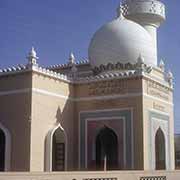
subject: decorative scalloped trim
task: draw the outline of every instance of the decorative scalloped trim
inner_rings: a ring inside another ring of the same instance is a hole
[[[52,70],[36,66],[37,67],[33,67],[33,70],[37,72],[42,73],[46,75],[51,76],[51,77],[59,79],[67,82],[71,82],[73,79],[70,77],[66,75],[59,73],[56,72]]]
[[[85,77],[74,77],[70,75],[65,75],[46,68],[43,68],[37,65],[30,65],[32,66],[26,65],[19,65],[3,69],[0,69],[0,76],[2,76],[19,73],[30,71],[32,71],[37,72],[50,77],[58,79],[65,82],[78,84],[82,83],[86,83],[99,81],[112,79],[127,78],[138,77],[145,76],[151,72],[151,67],[148,66],[144,64],[135,64],[133,65],[129,63],[125,64],[118,63],[114,65],[111,64],[106,66],[102,65],[100,66],[101,70],[104,70],[104,68],[110,70],[115,70],[114,66],[115,67],[118,66],[124,69],[120,69],[126,71],[105,71],[102,73],[97,74],[97,75]]]
[[[77,83],[82,82],[91,82],[95,81],[104,80],[118,78],[133,77],[135,77],[139,74],[134,70],[130,70],[132,71],[122,72],[107,72],[103,74],[99,74],[95,76],[91,76],[83,78],[80,78],[76,79],[76,81]]]
[[[52,65],[46,68],[51,69],[64,68],[69,67],[69,63],[65,63],[67,64],[60,64]],[[78,65],[76,66],[80,65],[89,64],[89,61],[87,60],[83,60],[75,62],[75,65]]]
[[[95,74],[97,74],[101,73],[105,71],[120,70],[134,70],[138,68],[139,64],[137,62],[136,64],[126,63],[124,64],[119,62],[115,64],[109,63],[106,65],[101,64],[101,65],[97,67],[97,65],[93,70]],[[145,64],[143,64],[144,67],[143,68],[145,69],[149,67]]]
[[[15,72],[24,70],[28,69],[28,67],[24,65],[20,64],[20,65],[15,66],[17,67],[14,66],[2,69],[0,69],[0,74],[4,73]]]
[[[67,75],[62,74],[55,72],[55,71],[40,67],[36,65],[28,66],[30,65],[17,65],[15,68],[14,66],[12,67],[1,69],[0,70],[0,76],[8,75],[12,74],[17,73],[28,71],[35,71],[49,76],[65,81],[69,82],[72,81],[72,78],[67,76]]]

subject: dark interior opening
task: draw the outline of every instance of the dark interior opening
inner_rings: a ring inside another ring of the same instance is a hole
[[[155,141],[155,151],[156,155],[155,153],[156,157],[156,170],[165,170],[166,168],[166,154],[165,143],[165,139],[163,131],[160,129],[159,128],[156,134]]]
[[[0,129],[0,171],[4,171],[5,169],[5,136],[4,132]]]
[[[106,164],[107,170],[114,170],[118,168],[118,140],[117,136],[114,131],[106,127],[99,132],[99,133],[96,138],[96,168],[97,170],[101,170],[104,168],[104,164],[105,158],[106,156]]]

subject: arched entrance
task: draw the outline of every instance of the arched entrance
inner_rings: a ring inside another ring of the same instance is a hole
[[[5,148],[6,142],[5,135],[3,131],[3,130],[0,129],[0,171],[5,171]]]
[[[60,127],[58,127],[54,132],[52,142],[52,171],[64,171],[65,169],[65,137],[64,133]]]
[[[159,128],[157,131],[155,138],[155,151],[156,155],[155,153],[156,161],[156,170],[165,170],[166,168],[166,152],[165,141],[165,137],[163,131]]]
[[[118,140],[117,136],[114,131],[107,127],[104,127],[99,133],[96,138],[96,166],[97,170],[102,170],[104,166],[104,161],[106,156],[106,164],[107,170],[111,170],[119,168],[118,167]]]

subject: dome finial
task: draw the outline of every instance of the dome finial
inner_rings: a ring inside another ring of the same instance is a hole
[[[159,64],[159,68],[163,71],[165,71],[165,64],[163,60],[164,59],[161,59]]]
[[[167,79],[171,87],[173,87],[173,81],[174,77],[172,72],[171,71],[170,69],[167,74]]]
[[[69,56],[69,64],[68,62],[70,69],[71,67],[70,75],[74,78],[76,78],[77,72],[78,70],[76,66],[76,60],[74,54],[71,52]]]
[[[124,11],[123,10],[123,6],[121,0],[120,0],[117,10],[117,18],[124,19],[124,14],[123,16]]]
[[[28,61],[28,64],[31,65],[36,65],[37,63],[38,58],[39,59],[37,56],[37,54],[33,46],[32,47],[27,57]]]
[[[75,57],[73,53],[71,52],[69,56],[69,63],[70,65],[75,64]]]
[[[137,58],[137,63],[140,65],[144,63],[144,58],[140,52],[138,59]]]

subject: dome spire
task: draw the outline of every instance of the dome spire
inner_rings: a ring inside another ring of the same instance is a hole
[[[69,63],[70,65],[75,64],[75,57],[73,53],[74,52],[70,52],[69,57]]]
[[[165,71],[165,64],[163,60],[161,59],[159,64],[159,68],[163,71]]]
[[[124,19],[123,10],[123,6],[121,1],[120,0],[117,10],[117,18]]]
[[[144,63],[144,58],[140,52],[138,59],[137,58],[137,63],[140,65]]]
[[[38,58],[39,59],[37,56],[37,54],[34,48],[35,47],[32,47],[27,57],[28,61],[28,64],[31,65],[36,65],[37,63]]]
[[[173,87],[173,81],[174,77],[172,72],[169,70],[167,74],[167,79],[169,83],[170,86]]]

